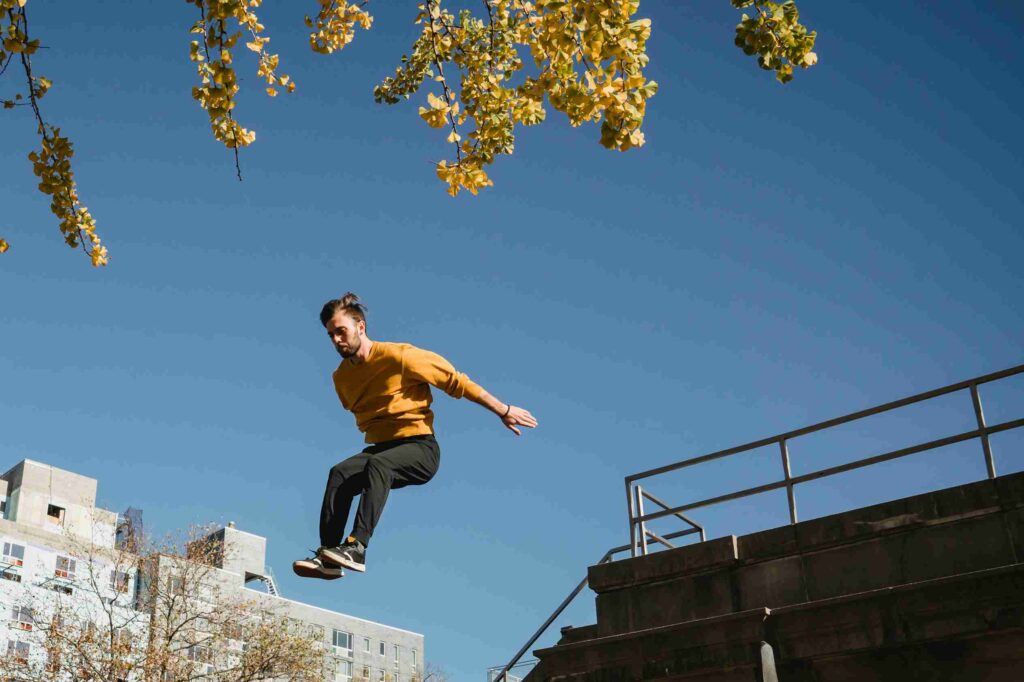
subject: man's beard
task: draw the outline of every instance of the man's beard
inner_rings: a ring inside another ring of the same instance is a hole
[[[349,358],[357,354],[361,346],[361,340],[357,340],[355,346],[346,351],[338,350],[339,354],[345,359]]]

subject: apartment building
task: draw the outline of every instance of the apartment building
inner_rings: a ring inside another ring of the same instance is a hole
[[[41,661],[48,654],[35,635],[57,602],[99,619],[115,609],[125,626],[124,636],[144,641],[151,622],[150,606],[140,600],[140,586],[145,580],[159,579],[169,566],[158,560],[153,576],[123,569],[117,557],[126,546],[124,518],[95,506],[97,480],[31,460],[23,460],[0,477],[0,654],[26,661]],[[216,531],[208,538],[222,547],[211,577],[224,589],[238,591],[238,595],[273,608],[320,639],[325,680],[333,682],[418,682],[423,670],[424,635],[284,598],[266,564],[266,538],[237,529],[233,523]],[[130,516],[137,525],[137,512]]]

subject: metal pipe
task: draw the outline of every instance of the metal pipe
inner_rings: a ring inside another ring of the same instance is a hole
[[[643,494],[641,486],[635,486],[634,488],[637,517],[639,524],[639,532],[640,552],[641,556],[646,556],[648,552],[646,524],[642,519],[644,515]]]
[[[631,490],[631,483],[627,477],[625,483],[629,521],[629,530],[631,557],[635,558],[637,555],[637,543],[635,525],[635,516],[633,504],[633,500]]]
[[[666,503],[645,489],[642,492],[643,496],[667,510],[671,508]],[[673,514],[694,528],[702,530],[702,526],[684,515],[680,513]]]
[[[776,670],[774,652],[770,644],[762,640],[760,644],[761,678],[761,682],[778,682],[778,678]]]
[[[989,478],[992,479],[996,477],[996,471],[988,433],[986,428],[983,410],[977,384],[972,384],[970,388],[971,395],[978,427],[982,432],[981,439]]]
[[[588,575],[577,586],[562,602],[543,624],[509,662],[505,665],[492,682],[501,682],[506,679],[507,672],[518,663],[520,659],[526,652],[575,598],[588,584]],[[630,548],[629,546],[622,546],[608,550],[597,564],[605,563],[615,554]]]
[[[667,540],[671,540],[676,538],[694,534],[699,532],[703,532],[695,528],[690,528],[685,530],[669,533],[664,535],[663,538]]]
[[[667,539],[663,538],[651,531],[645,531],[646,535],[670,549],[676,548],[676,546],[669,542]]]
[[[797,512],[796,508],[794,487],[791,481],[791,472],[789,455],[787,441],[783,439],[779,441],[786,486],[790,517],[790,524],[797,524]]]
[[[860,468],[979,437],[984,433],[992,434],[1024,426],[1024,419],[1017,419],[986,427],[985,431],[975,430],[882,454],[791,478],[789,483],[794,485]],[[637,517],[637,522],[644,523],[671,515],[677,512],[683,512],[719,503],[766,492],[786,487],[788,481],[783,480],[708,499]]]
[[[735,447],[627,476],[627,483],[691,466],[723,457],[772,444],[783,439],[788,440],[834,426],[846,423],[932,398],[969,388],[972,384],[977,385],[1024,373],[1024,365],[1018,365],[1004,370],[975,378],[923,393],[918,394],[805,427]]]

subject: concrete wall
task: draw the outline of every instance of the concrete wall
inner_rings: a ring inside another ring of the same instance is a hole
[[[731,536],[589,568],[589,585],[597,594],[597,624],[578,628],[565,628],[559,645],[534,652],[542,662],[527,679],[590,682],[629,680],[747,681],[760,678],[760,641],[771,643],[780,679],[786,682],[842,682],[868,680],[911,682],[1019,682],[1024,668],[1024,473],[1016,473],[739,537]]]
[[[221,569],[243,576],[243,583],[246,574],[261,576],[265,575],[266,545],[266,538],[242,531],[230,526],[220,530],[216,534],[218,540],[223,543],[223,549]]]
[[[114,542],[113,535],[116,524],[117,513],[95,508],[97,481],[91,478],[26,459],[4,474],[9,491],[8,508],[4,518],[26,525],[47,530],[57,534],[66,533],[104,547],[113,547]],[[51,505],[60,509],[55,517],[49,513]]]

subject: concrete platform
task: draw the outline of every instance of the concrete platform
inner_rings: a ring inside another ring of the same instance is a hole
[[[580,628],[565,628],[559,645],[535,652],[541,663],[528,680],[758,680],[760,640],[768,641],[775,649],[780,681],[885,680],[1024,680],[1024,473],[959,486],[740,537],[733,536],[589,568],[589,583],[597,595],[597,624]]]

